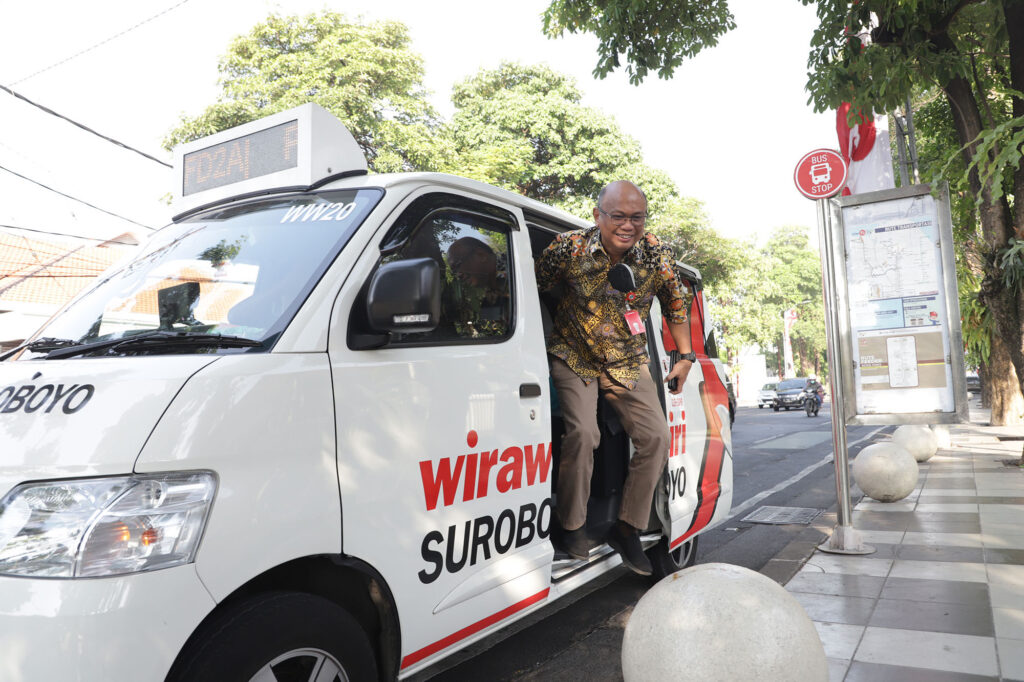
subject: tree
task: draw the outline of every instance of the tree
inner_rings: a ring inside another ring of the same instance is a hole
[[[705,47],[715,46],[722,35],[736,26],[726,0],[665,0],[656,3],[631,0],[553,0],[544,14],[544,30],[550,37],[558,37],[564,33],[591,32],[599,38],[598,54],[600,58],[593,74],[601,79],[620,65],[620,55],[625,55],[630,83],[639,84],[651,69],[656,69],[660,78],[668,79],[685,58],[693,56]]]
[[[457,109],[446,129],[454,153],[448,158],[445,170],[500,186],[582,216],[589,216],[601,187],[618,178],[633,181],[647,193],[650,211],[656,216],[676,194],[675,185],[665,173],[644,165],[640,145],[622,131],[612,118],[581,103],[582,94],[572,78],[542,65],[501,64],[497,69],[484,70],[454,86],[452,100]]]
[[[196,117],[182,116],[179,124],[164,140],[165,149],[308,102],[316,102],[334,114],[348,127],[365,154],[371,167],[378,172],[433,169],[444,156],[444,140],[438,137],[439,119],[429,104],[422,83],[423,72],[422,59],[410,49],[410,39],[405,25],[391,21],[366,24],[348,21],[342,14],[325,11],[301,17],[272,15],[248,33],[233,40],[219,64],[221,92],[217,101]]]

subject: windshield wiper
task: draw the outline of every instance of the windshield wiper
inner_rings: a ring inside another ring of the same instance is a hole
[[[181,332],[157,330],[125,338],[112,339],[91,343],[57,348],[46,354],[46,359],[58,359],[104,351],[111,353],[121,350],[138,350],[162,348],[177,346],[238,348],[263,346],[262,342],[242,337],[198,332]]]
[[[79,345],[79,342],[71,339],[61,339],[49,337],[43,337],[20,345],[4,354],[0,356],[0,361],[4,361],[11,357],[23,349],[27,349],[33,352],[46,352],[61,348],[69,347]]]

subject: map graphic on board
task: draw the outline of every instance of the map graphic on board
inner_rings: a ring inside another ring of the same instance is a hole
[[[917,411],[925,407],[910,396],[918,389],[941,389],[948,385],[945,330],[946,304],[942,281],[940,248],[933,200],[929,195],[885,204],[844,209],[846,268],[850,307],[850,321],[855,343],[855,370],[859,407],[864,413]]]

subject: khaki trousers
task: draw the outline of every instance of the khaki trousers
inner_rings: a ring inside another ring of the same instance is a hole
[[[635,447],[623,489],[618,518],[641,530],[648,525],[654,491],[666,464],[670,440],[666,418],[648,367],[643,365],[637,388],[629,390],[603,373],[588,385],[561,359],[549,355],[553,381],[558,393],[566,429],[562,442],[557,489],[557,513],[563,528],[570,530],[578,529],[585,524],[593,464],[593,451],[599,446],[600,432],[597,420],[597,401],[600,390],[619,416]]]

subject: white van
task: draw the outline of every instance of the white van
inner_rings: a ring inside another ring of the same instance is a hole
[[[521,196],[474,181],[438,174],[370,175],[354,138],[326,111],[310,104],[185,145],[178,151],[180,216],[150,239],[132,262],[105,275],[51,320],[25,347],[0,361],[0,680],[385,680],[408,677],[617,567],[621,559],[600,540],[615,516],[631,445],[611,410],[600,407],[603,439],[596,458],[588,525],[595,546],[585,562],[555,552],[550,540],[561,421],[549,380],[544,341],[545,311],[534,282],[533,259],[558,232],[587,223]],[[663,394],[672,439],[670,457],[643,539],[659,576],[692,563],[698,535],[727,517],[732,498],[732,461],[726,388],[707,354],[699,274],[679,267],[692,290],[693,347],[699,356],[680,395]],[[668,370],[669,354],[656,301],[647,333],[656,381]],[[483,244],[496,266],[488,273],[456,261],[452,245],[465,237]]]

